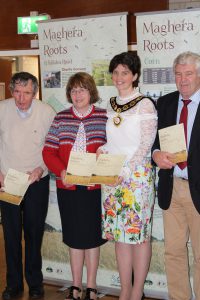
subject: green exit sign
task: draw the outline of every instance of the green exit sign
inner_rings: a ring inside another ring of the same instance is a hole
[[[17,26],[18,34],[37,34],[38,32],[38,26],[37,21],[48,20],[48,15],[38,15],[40,16],[36,16],[18,17],[17,20]]]

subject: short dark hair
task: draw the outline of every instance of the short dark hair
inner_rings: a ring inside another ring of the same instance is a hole
[[[133,84],[134,84],[134,86],[138,85],[140,74],[141,76],[141,62],[139,56],[133,51],[127,51],[129,52],[124,52],[114,56],[110,62],[109,68],[109,72],[112,73],[116,69],[119,64],[124,65],[126,65],[132,73],[133,75],[137,74],[138,76],[136,80]]]
[[[88,90],[90,95],[90,104],[95,103],[99,100],[99,96],[97,88],[94,80],[92,76],[89,74],[85,72],[79,72],[77,73],[76,73],[69,78],[66,88],[66,94],[68,101],[68,102],[72,103],[71,94],[71,90],[76,87],[82,87]]]
[[[19,85],[25,86],[27,85],[29,80],[33,81],[32,82],[33,87],[33,91],[34,97],[37,94],[39,86],[38,81],[36,77],[30,73],[26,72],[20,72],[16,73],[12,76],[10,81],[9,88],[12,94],[14,91],[16,83],[17,84],[21,84]]]

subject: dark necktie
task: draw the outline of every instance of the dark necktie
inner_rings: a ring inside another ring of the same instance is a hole
[[[179,123],[183,123],[185,136],[186,146],[187,144],[187,127],[188,111],[188,106],[187,108],[188,104],[192,101],[190,100],[182,100],[183,102],[183,106],[181,111]],[[187,161],[183,162],[178,163],[179,168],[183,170],[187,165]]]

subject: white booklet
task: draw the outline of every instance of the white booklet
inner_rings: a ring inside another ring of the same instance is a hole
[[[125,159],[127,157],[124,155],[119,155],[103,154],[99,155],[98,160],[96,160],[96,153],[91,153],[75,152],[71,151],[70,156],[66,173],[66,177],[67,183],[72,184],[82,185],[99,184],[111,184],[115,183],[119,175]]]
[[[67,183],[71,184],[84,185],[88,185],[90,181],[91,174],[95,164],[96,164],[96,154],[92,153],[88,153],[78,152],[71,151],[70,155],[67,169],[66,173],[66,177]]]
[[[4,187],[1,189],[0,194],[0,200],[1,200],[14,204],[18,205],[20,204],[27,189],[30,184],[29,180],[29,175],[25,173],[9,168],[4,180]]]
[[[90,183],[109,184],[114,184],[117,180],[124,163],[126,156],[124,155],[100,154],[99,156],[94,169],[92,173],[92,176],[90,180]]]
[[[175,154],[175,159],[173,159],[173,162],[176,163],[182,162],[187,160],[187,150],[185,138],[184,129],[182,122],[181,124],[171,126],[161,129],[158,131],[160,143],[160,147],[161,151],[165,151],[170,153]]]

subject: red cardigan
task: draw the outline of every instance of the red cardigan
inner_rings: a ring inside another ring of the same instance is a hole
[[[57,114],[49,130],[43,150],[43,158],[45,163],[50,171],[56,175],[56,184],[58,188],[74,190],[76,189],[76,186],[74,185],[67,188],[63,185],[60,176],[61,172],[67,168],[69,158],[71,150],[75,141],[79,126],[81,122],[83,122],[86,134],[86,151],[90,153],[96,153],[97,149],[101,146],[106,143],[106,123],[107,119],[105,110],[98,108],[94,106],[92,112],[87,116],[80,120],[75,114],[74,116],[73,111],[71,108],[61,112]],[[87,189],[90,190],[100,188],[100,185],[96,185],[92,186],[88,186]]]

